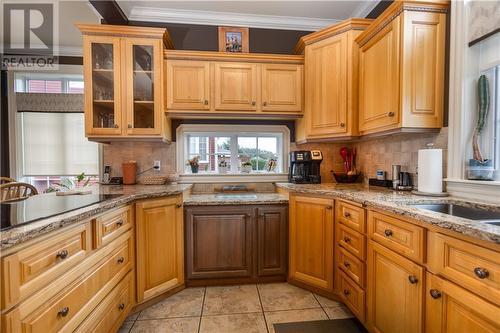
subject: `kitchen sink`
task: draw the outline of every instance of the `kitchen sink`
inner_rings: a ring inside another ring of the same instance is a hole
[[[454,204],[414,204],[413,207],[442,213],[450,215],[470,219],[482,223],[490,224],[500,226],[500,212],[496,212],[483,209],[468,207],[463,206]]]
[[[226,193],[218,193],[220,194],[216,194],[216,198],[225,199],[257,199],[257,195],[252,193],[240,193],[236,194]]]

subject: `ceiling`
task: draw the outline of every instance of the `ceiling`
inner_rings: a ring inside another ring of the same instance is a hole
[[[261,28],[267,28],[314,31],[326,26],[351,17],[364,17],[378,4],[379,0],[349,1],[332,0],[328,1],[265,1],[259,0],[247,1],[138,1],[117,0],[117,2],[129,20],[139,21],[197,24],[243,26]]]

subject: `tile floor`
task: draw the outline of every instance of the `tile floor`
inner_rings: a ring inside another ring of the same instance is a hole
[[[286,283],[272,283],[268,284],[188,288],[140,312],[129,316],[121,327],[119,333],[148,333],[152,332],[165,333],[206,333],[210,332],[219,333],[274,333],[273,323],[307,321],[327,319],[338,319],[352,317],[352,313],[340,303],[333,301]]]

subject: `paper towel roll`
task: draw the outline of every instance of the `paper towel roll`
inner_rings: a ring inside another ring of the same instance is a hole
[[[442,149],[422,149],[418,151],[418,192],[437,193],[442,193],[442,185],[443,181],[442,174]]]

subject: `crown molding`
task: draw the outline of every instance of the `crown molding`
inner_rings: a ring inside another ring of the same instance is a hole
[[[131,11],[128,17],[130,21],[162,22],[169,23],[192,24],[203,25],[226,26],[231,26],[288,30],[315,31],[330,25],[340,22],[341,20],[298,17],[248,14],[221,12],[173,9],[135,6]]]
[[[353,12],[351,17],[364,18],[378,5],[380,1],[375,0],[371,0],[369,1],[365,1],[361,2]]]

